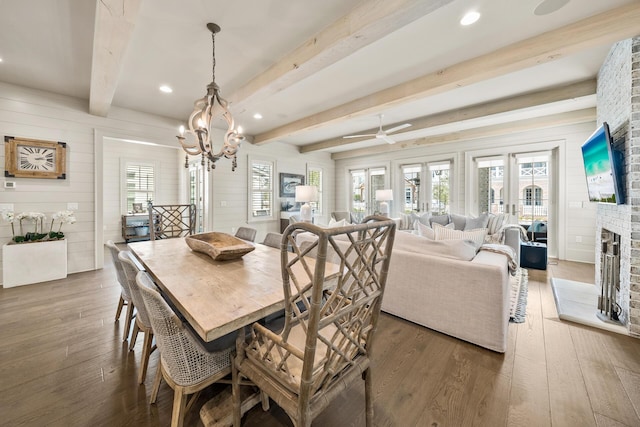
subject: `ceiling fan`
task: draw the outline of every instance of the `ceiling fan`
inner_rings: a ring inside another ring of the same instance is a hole
[[[382,122],[383,116],[381,113],[379,116],[379,129],[377,133],[371,134],[361,134],[342,136],[346,139],[353,138],[370,137],[374,137],[377,139],[381,139],[385,141],[390,144],[394,144],[397,142],[388,136],[390,134],[406,128],[412,126],[411,124],[407,123],[385,130],[382,129]]]

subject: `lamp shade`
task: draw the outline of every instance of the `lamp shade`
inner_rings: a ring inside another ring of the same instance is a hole
[[[310,202],[314,202],[318,200],[318,192],[316,186],[309,186],[299,185],[295,187],[295,201],[305,203]]]
[[[376,200],[379,201],[392,201],[393,199],[393,191],[390,189],[385,189],[381,190],[376,190]]]

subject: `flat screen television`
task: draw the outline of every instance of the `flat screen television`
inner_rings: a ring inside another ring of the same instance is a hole
[[[613,150],[612,143],[612,139],[609,130],[608,124],[605,122],[590,136],[582,146],[582,153],[586,175],[589,197],[590,201],[607,203],[624,204],[624,194],[622,170],[622,156],[617,152]]]

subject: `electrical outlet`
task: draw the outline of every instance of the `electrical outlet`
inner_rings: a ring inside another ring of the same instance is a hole
[[[0,211],[5,211],[5,210],[9,211],[13,211],[14,209],[14,205],[10,203],[6,203],[8,204],[0,204]]]
[[[67,203],[67,210],[73,211],[77,211],[78,209],[78,203]]]
[[[221,207],[225,207],[227,206],[227,202],[225,201],[220,201],[220,205]]]
[[[576,243],[582,243],[582,236],[576,236],[575,239]]]

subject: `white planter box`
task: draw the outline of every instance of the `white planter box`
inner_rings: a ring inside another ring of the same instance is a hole
[[[42,282],[59,279],[67,277],[67,241],[65,240],[43,242],[3,245],[3,287],[6,288]]]

